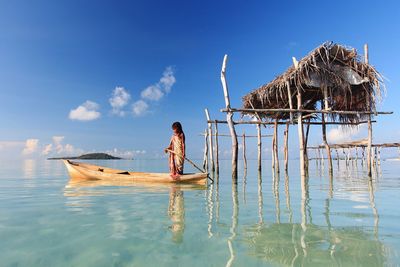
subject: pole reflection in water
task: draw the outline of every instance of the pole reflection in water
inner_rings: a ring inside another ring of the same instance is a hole
[[[375,196],[374,192],[373,181],[372,177],[369,177],[368,179],[368,183],[369,197],[370,203],[374,217],[374,233],[375,239],[378,239],[378,235],[379,217],[378,212],[376,208],[375,201]]]
[[[213,193],[214,183],[212,183],[208,186],[207,193],[207,202],[208,220],[208,236],[210,239],[213,235],[212,230],[213,211],[214,204],[213,201]],[[213,178],[215,182],[215,177],[213,177]]]
[[[246,204],[246,193],[247,177],[247,170],[244,174],[243,179],[243,203]]]
[[[219,193],[219,174],[217,174],[215,181],[214,179],[215,189],[215,222],[218,223],[219,221],[220,208]]]
[[[232,183],[232,202],[233,206],[232,217],[232,222],[230,230],[231,235],[228,239],[228,246],[230,254],[230,258],[226,264],[227,267],[232,266],[233,263],[235,258],[235,253],[233,247],[233,242],[236,236],[236,230],[238,222],[239,205],[238,200],[238,192],[237,183]]]
[[[262,184],[262,174],[260,169],[258,172],[258,209],[259,221],[259,225],[262,225],[263,223],[263,201]]]
[[[308,257],[307,256],[307,245],[305,239],[307,228],[307,212],[306,208],[309,196],[308,187],[308,178],[307,176],[303,176],[302,178],[301,176],[301,227],[302,229],[300,241],[302,249],[303,249],[304,258]]]
[[[291,223],[292,223],[293,211],[292,213],[291,204],[290,195],[289,180],[289,176],[287,170],[285,173],[285,189],[286,205],[288,213],[288,222]]]
[[[329,189],[325,198],[321,199],[324,203],[322,212],[325,219],[323,225],[317,225],[312,222],[312,211],[310,203],[310,181],[308,177],[300,179],[300,222],[292,222],[296,217],[291,215],[289,181],[288,173],[285,173],[285,187],[286,205],[289,212],[289,223],[284,223],[279,220],[279,211],[277,210],[275,222],[261,225],[258,223],[246,228],[245,241],[252,250],[251,254],[273,265],[288,266],[306,266],[310,265],[317,266],[384,266],[387,261],[386,257],[388,250],[380,240],[378,231],[379,217],[375,204],[374,187],[374,179],[368,180],[368,187],[357,187],[358,191],[363,188],[369,192],[369,198],[374,218],[374,232],[370,231],[365,226],[343,225],[340,217],[345,216],[345,220],[349,219],[348,215],[340,212],[330,212],[336,186],[340,195],[351,178],[357,181],[363,177],[356,179],[354,175],[347,179],[348,174],[338,177],[329,176]],[[273,185],[275,200],[275,208],[279,210],[279,195],[277,189],[278,177],[274,176]],[[334,188],[333,183],[334,177],[338,179]],[[334,222],[339,222],[338,226],[334,227]],[[353,190],[348,192],[353,195]],[[338,218],[331,218],[333,215]]]
[[[169,227],[172,233],[172,240],[176,243],[181,243],[183,240],[183,236],[185,225],[185,217],[184,202],[184,198],[183,191],[181,191],[179,187],[173,186],[170,188],[169,201],[168,214],[173,224]]]
[[[273,188],[273,192],[275,200],[276,221],[276,223],[280,223],[280,207],[279,192],[279,188],[280,176],[279,172],[272,171]]]

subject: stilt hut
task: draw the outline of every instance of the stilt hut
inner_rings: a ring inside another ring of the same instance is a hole
[[[243,108],[239,110],[244,115],[255,115],[265,121],[280,121],[279,125],[287,122],[298,125],[301,172],[303,176],[307,166],[307,157],[306,152],[307,136],[305,136],[303,125],[318,124],[322,126],[323,143],[328,155],[329,168],[332,173],[332,159],[330,155],[330,148],[326,138],[326,124],[340,124],[353,127],[363,123],[369,123],[369,133],[368,140],[369,144],[367,152],[371,150],[372,132],[371,117],[384,112],[376,112],[376,106],[381,98],[384,87],[382,77],[374,67],[368,63],[368,47],[365,45],[364,57],[360,56],[355,49],[331,42],[326,42],[315,49],[305,57],[299,61],[293,58],[293,65],[285,72],[270,82],[254,90],[243,97]],[[309,119],[314,120],[311,124]]]

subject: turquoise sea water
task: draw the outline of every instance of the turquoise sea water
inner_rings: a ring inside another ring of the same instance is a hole
[[[360,163],[351,163],[348,167],[341,161],[339,171],[335,161],[335,173],[332,180],[314,160],[310,164],[309,179],[302,181],[299,176],[297,160],[290,161],[290,169],[288,174],[273,175],[270,161],[264,161],[262,175],[256,171],[256,161],[248,161],[247,177],[239,170],[238,186],[232,185],[230,174],[230,161],[221,161],[220,175],[216,182],[206,187],[170,186],[157,187],[145,186],[107,186],[96,183],[76,184],[70,182],[65,168],[61,161],[0,161],[0,266],[400,266],[400,162],[383,161],[375,170],[373,179],[369,179]],[[94,161],[95,164],[131,170],[150,171],[167,171],[166,160],[136,160],[132,161]]]

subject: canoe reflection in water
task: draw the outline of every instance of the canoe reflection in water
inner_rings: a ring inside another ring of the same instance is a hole
[[[169,227],[172,233],[172,240],[176,243],[182,243],[183,239],[183,235],[185,226],[185,218],[184,203],[184,199],[183,192],[180,187],[172,186],[170,191],[169,198],[168,216],[169,216],[173,224]]]

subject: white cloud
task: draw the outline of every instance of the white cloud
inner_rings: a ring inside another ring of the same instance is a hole
[[[71,110],[69,114],[69,118],[72,120],[87,121],[94,120],[99,118],[101,114],[97,110],[99,109],[99,105],[96,103],[88,100],[86,102],[79,106],[75,109]]]
[[[64,136],[54,136],[52,137],[55,148],[55,149],[57,153],[58,154],[62,153],[64,149],[62,144],[61,144],[64,139]]]
[[[160,78],[159,82],[149,86],[142,91],[141,94],[142,99],[145,99],[153,101],[158,101],[166,94],[170,93],[173,85],[175,84],[176,80],[175,76],[174,75],[174,71],[172,67],[168,66],[164,71],[161,78]]]
[[[166,93],[168,93],[170,92],[173,85],[175,84],[176,80],[175,76],[174,75],[174,71],[172,67],[170,66],[169,66],[164,70],[163,74],[162,78],[161,78],[159,83],[162,87]]]
[[[155,101],[157,101],[161,99],[164,95],[164,94],[161,90],[158,84],[154,85],[152,85],[148,87],[141,92],[141,97],[144,99]]]
[[[361,127],[355,128],[343,127],[333,128],[328,131],[327,136],[327,141],[330,143],[341,143],[350,141],[354,141],[354,138],[358,138],[361,131],[364,129],[363,126],[359,126]]]
[[[66,144],[64,147],[64,154],[69,155],[79,155],[84,153],[84,151],[83,150],[79,148],[75,148],[74,146],[70,144]]]
[[[132,104],[132,111],[135,116],[139,116],[144,115],[148,108],[148,104],[145,101],[141,100],[139,100]]]
[[[28,155],[32,154],[37,151],[38,147],[39,141],[38,139],[27,139],[25,143],[25,147],[22,152],[23,155]]]
[[[52,144],[48,144],[43,148],[42,153],[42,155],[47,155],[51,153],[53,145]]]
[[[109,102],[112,107],[112,113],[120,116],[124,116],[125,112],[121,109],[127,105],[131,97],[129,93],[122,87],[116,87],[113,91],[112,96],[113,97],[109,98]]]

